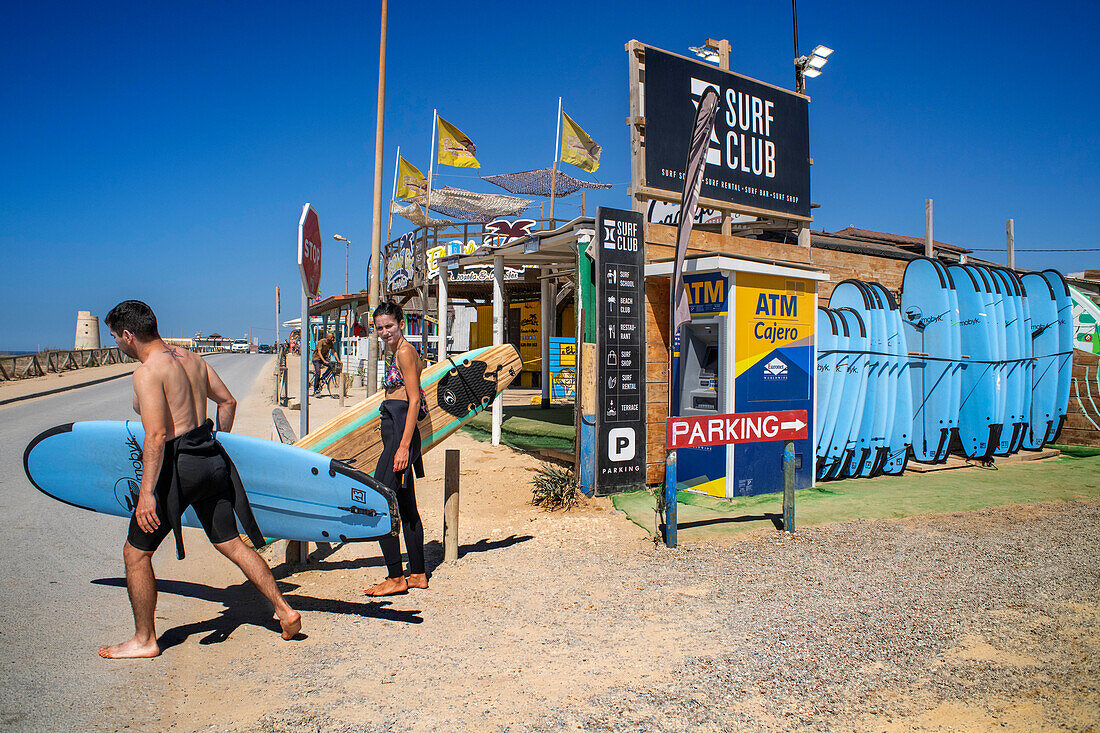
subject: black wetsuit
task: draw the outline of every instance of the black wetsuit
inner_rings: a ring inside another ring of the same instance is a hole
[[[414,472],[416,477],[424,477],[421,453],[421,438],[418,427],[414,429],[409,451],[409,465],[402,471],[396,474],[393,469],[395,454],[400,444],[407,418],[408,401],[396,399],[384,399],[380,407],[383,450],[375,469],[374,478],[395,492],[399,507],[409,564],[409,574],[425,574],[422,522],[417,509],[414,490]],[[389,535],[379,540],[390,579],[403,576],[400,547],[396,535]]]
[[[143,532],[134,516],[131,520],[128,535],[128,544],[142,551],[155,551],[170,531],[176,530],[177,555],[181,560],[184,556],[180,517],[188,506],[193,506],[200,522],[212,544],[222,543],[238,536],[236,516],[255,547],[264,546],[264,538],[256,523],[235,466],[213,434],[213,421],[207,420],[204,424],[166,442],[161,470],[154,489],[159,527],[151,533]]]

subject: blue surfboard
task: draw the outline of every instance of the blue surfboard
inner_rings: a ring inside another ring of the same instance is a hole
[[[838,284],[831,294],[829,303],[831,308],[848,308],[854,310],[866,325],[867,340],[866,357],[865,395],[862,414],[853,421],[854,428],[858,422],[857,439],[848,460],[845,476],[869,476],[877,464],[880,449],[885,448],[885,431],[887,416],[887,397],[883,382],[883,373],[887,366],[884,350],[885,339],[880,321],[885,322],[881,314],[874,314],[872,308],[873,300],[863,283],[855,280],[845,280]]]
[[[1057,325],[1059,350],[1057,354],[1058,374],[1058,388],[1055,409],[1055,425],[1047,441],[1055,443],[1068,414],[1068,403],[1072,380],[1073,327],[1072,300],[1068,285],[1059,271],[1048,269],[1041,273],[1051,286],[1055,297],[1058,319]]]
[[[859,449],[860,424],[863,414],[866,396],[866,379],[869,343],[865,321],[854,309],[841,308],[834,311],[837,316],[844,319],[848,333],[848,350],[838,362],[838,371],[843,377],[843,397],[838,411],[837,422],[831,444],[829,457],[832,462],[824,477],[831,479],[847,477],[851,459]]]
[[[1004,330],[1006,350],[1004,369],[1003,373],[1006,399],[1006,410],[996,454],[1007,455],[1016,452],[1020,433],[1024,425],[1024,407],[1026,396],[1030,391],[1030,384],[1025,384],[1026,369],[1023,354],[1023,330],[1022,293],[1018,281],[1010,271],[1000,268],[988,268],[990,273],[1000,282],[1003,291],[1006,317]]]
[[[1055,294],[1049,282],[1042,274],[1028,273],[1021,277],[1031,315],[1031,337],[1033,357],[1032,384],[1032,402],[1027,434],[1021,445],[1024,449],[1039,450],[1055,432],[1059,387],[1058,383],[1059,375],[1058,355],[1060,348],[1060,337],[1058,331],[1059,316]]]
[[[958,417],[959,385],[961,380],[957,298],[950,273],[939,263],[927,258],[918,258],[907,265],[903,278],[900,309],[909,356],[909,372],[913,399],[911,443],[915,460],[928,463],[937,463],[946,460],[949,445],[957,430]]]
[[[989,327],[991,305],[989,296],[981,279],[968,267],[952,265],[948,268],[953,277],[959,304],[958,325],[964,347],[962,357],[962,390],[959,406],[958,435],[962,452],[970,459],[988,460],[990,456],[992,433],[1001,426],[995,419],[997,397],[994,366],[995,351]]]
[[[841,426],[842,403],[846,396],[845,388],[849,362],[849,334],[847,321],[843,315],[830,309],[824,309],[830,314],[835,331],[836,352],[831,363],[833,374],[830,396],[828,404],[820,404],[816,409],[825,409],[828,414],[823,423],[823,433],[819,440],[823,459],[818,474],[818,478],[824,478],[830,473],[844,447],[843,442],[836,448],[836,436],[839,430],[848,431],[847,421]]]
[[[323,454],[268,440],[228,433],[215,435],[237,468],[258,525],[265,537],[318,542],[344,542],[377,538],[399,531],[399,514],[394,493],[369,476]],[[36,489],[59,501],[88,510],[121,517],[132,516],[143,470],[142,453],[144,434],[140,421],[90,421],[65,424],[45,431],[32,440],[24,452],[24,470]],[[193,509],[188,509],[181,518],[185,526],[200,527]]]
[[[993,420],[995,424],[991,434],[990,455],[996,455],[1002,440],[1001,435],[1005,421],[1008,401],[1004,376],[1007,367],[1005,359],[1007,351],[1005,327],[1007,320],[1005,315],[1004,296],[999,280],[995,279],[990,271],[983,266],[965,265],[975,275],[984,290],[986,301],[986,312],[988,319],[985,323],[991,347],[988,377],[993,383]]]
[[[913,405],[907,341],[897,301],[881,283],[873,282],[868,284],[886,312],[889,332],[888,347],[890,362],[890,391],[893,407],[888,436],[888,449],[880,469],[886,475],[899,475],[904,472],[910,454],[911,434],[913,419]]]
[[[826,427],[830,420],[835,424],[835,415],[830,414],[827,408],[830,403],[832,390],[836,382],[835,373],[838,345],[837,325],[833,313],[827,309],[819,307],[817,311],[816,332],[816,394],[814,414],[815,418],[815,473],[820,478],[824,464],[831,432],[826,436]]]

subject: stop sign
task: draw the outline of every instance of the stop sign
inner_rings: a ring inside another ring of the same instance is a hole
[[[298,264],[304,289],[309,297],[316,297],[318,293],[321,270],[321,239],[318,216],[312,205],[308,203],[304,205],[298,228]]]

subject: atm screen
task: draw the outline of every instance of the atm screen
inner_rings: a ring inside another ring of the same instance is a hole
[[[700,378],[708,377],[714,379],[718,377],[719,354],[717,345],[707,345],[701,360]]]

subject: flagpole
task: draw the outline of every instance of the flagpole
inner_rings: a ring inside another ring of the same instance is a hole
[[[400,153],[400,146],[397,146],[397,152],[396,156],[394,177],[390,203],[388,211],[388,218],[386,239],[384,247],[388,247],[392,231],[392,210],[394,201],[396,197],[397,179],[398,181],[400,162],[401,158]],[[376,268],[381,266],[381,259],[380,262],[375,264]],[[385,257],[383,248],[382,258]]]
[[[437,109],[433,109],[433,119],[431,136],[432,140],[430,151],[430,158],[428,184],[426,195],[425,210],[425,228],[429,219],[430,196],[432,189],[432,184],[434,165],[437,152],[436,147],[437,143],[436,139]]]
[[[552,168],[550,195],[550,209],[551,229],[554,229],[556,182],[556,176],[557,166],[560,154],[560,135],[562,111],[562,97],[559,96],[555,142],[555,149],[554,162]]]

